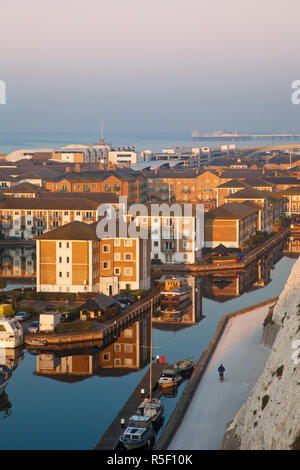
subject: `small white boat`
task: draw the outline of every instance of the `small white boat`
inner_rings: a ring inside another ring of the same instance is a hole
[[[152,421],[153,425],[155,425],[159,423],[162,417],[164,409],[161,400],[157,399],[152,399],[146,398],[139,406],[137,410],[137,415],[141,416],[150,417]]]
[[[130,450],[140,448],[150,444],[155,435],[151,418],[148,416],[141,416],[135,415],[130,418],[127,427],[124,432],[119,439],[120,441],[127,450]]]
[[[0,348],[16,348],[19,346],[23,345],[24,335],[22,327],[17,319],[13,318],[5,317],[0,319]]]

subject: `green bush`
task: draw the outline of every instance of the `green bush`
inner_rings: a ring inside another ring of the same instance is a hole
[[[36,315],[37,313],[37,311],[31,306],[27,305],[17,304],[15,307],[16,312],[23,311],[30,313],[32,315]]]
[[[285,365],[281,365],[281,366],[277,368],[276,372],[276,376],[281,378],[282,374],[283,374],[284,366]]]

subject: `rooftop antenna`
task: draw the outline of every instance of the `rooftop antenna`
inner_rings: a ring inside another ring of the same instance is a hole
[[[100,145],[104,145],[104,123],[102,119],[101,121],[101,134]]]

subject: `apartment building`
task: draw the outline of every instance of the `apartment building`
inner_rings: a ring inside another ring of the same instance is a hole
[[[257,230],[262,231],[266,231],[269,233],[273,232],[273,226],[275,221],[279,220],[281,213],[281,204],[280,197],[277,192],[261,191],[257,190],[254,188],[249,187],[234,193],[224,198],[226,203],[237,202],[239,203],[248,202],[254,203],[260,207],[258,207],[259,211],[258,226]]]
[[[87,146],[81,145],[77,147],[71,145],[64,148],[59,149],[52,152],[51,159],[59,162],[76,163],[108,163],[108,153],[110,149],[110,146],[104,145],[95,145]]]
[[[174,169],[172,171],[164,169],[145,172],[143,173],[147,179],[149,198],[155,198],[159,200],[190,202],[192,203],[201,202],[205,205],[205,209],[208,210],[215,207],[217,194],[216,193],[216,187],[221,184],[221,179],[217,173],[210,171],[201,171],[197,169]]]
[[[143,289],[148,290],[151,286],[150,255],[150,240],[131,237],[121,237],[117,234],[111,238],[99,239],[96,232],[97,222],[93,224],[87,224],[75,221],[37,237],[37,291],[74,292],[100,292],[107,295],[116,295],[123,289]]]
[[[258,229],[259,208],[251,204],[234,202],[232,203],[223,205],[214,210],[204,214],[205,222],[205,229],[204,233],[205,247],[210,248],[214,248],[221,243],[225,246],[231,248],[241,248],[250,235],[254,235]]]
[[[60,194],[51,194],[51,198],[46,193],[40,197],[28,198],[16,198],[8,197],[0,200],[0,230],[5,238],[9,238],[13,237],[25,239],[29,239],[74,221],[79,221],[87,223],[92,223],[98,220],[98,205],[103,204],[114,205],[117,209],[119,206],[118,198],[114,195],[101,194],[95,195],[97,197],[60,197]]]
[[[27,182],[23,182],[23,183],[16,184],[8,188],[4,189],[2,189],[1,194],[12,197],[25,198],[33,198],[39,196],[42,192],[46,192],[48,191],[44,188]]]
[[[147,187],[146,180],[142,175],[127,168],[121,168],[113,170],[106,170],[102,169],[97,171],[80,171],[80,166],[76,165],[75,171],[68,171],[64,174],[46,182],[46,188],[53,192],[75,192],[79,193],[84,192],[98,192],[111,193],[127,197],[129,202],[146,202],[147,198]]]
[[[290,188],[285,190],[280,193],[280,195],[282,202],[282,215],[290,217],[298,217],[300,214],[300,187],[292,187]]]
[[[204,235],[204,227],[203,206],[199,204],[198,211],[195,205],[189,204],[186,205],[177,203],[173,205],[164,203],[160,205],[147,205],[148,215],[127,216],[127,220],[131,220],[135,222],[136,226],[148,229],[151,243],[151,258],[152,262],[193,264],[201,259]],[[180,209],[178,214],[175,206]],[[152,206],[156,206],[155,210],[156,215]]]
[[[216,188],[217,198],[217,207],[221,206],[221,205],[226,203],[226,197],[230,196],[235,193],[241,191],[246,188],[253,188],[259,191],[263,191],[274,192],[275,190],[275,184],[266,180],[258,178],[247,178],[243,179],[232,179],[221,184]]]
[[[111,164],[116,164],[117,166],[129,164],[129,166],[130,166],[134,164],[139,163],[139,158],[137,153],[134,148],[126,147],[120,147],[118,148],[109,150],[108,153],[108,162],[113,163]]]
[[[99,292],[99,241],[93,226],[81,222],[75,221],[39,236],[36,240],[36,270],[37,292],[41,291],[50,292]]]

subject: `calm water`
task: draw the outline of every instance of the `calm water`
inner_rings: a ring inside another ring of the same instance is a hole
[[[148,367],[122,376],[114,377],[96,375],[74,383],[69,383],[34,374],[38,365],[38,357],[24,350],[24,357],[14,371],[6,390],[11,404],[11,415],[0,421],[0,449],[92,449],[100,438],[129,397]],[[202,297],[202,312],[204,317],[199,323],[178,331],[172,330],[153,329],[153,347],[160,347],[152,353],[165,356],[167,362],[171,363],[180,359],[194,356],[198,359],[208,344],[222,315],[280,294],[288,277],[295,258],[284,257],[275,266],[271,273],[271,282],[265,287],[254,290],[234,299],[222,303]],[[177,398],[164,398],[166,423],[185,385],[179,387]],[[0,418],[6,415],[0,413]]]
[[[237,148],[252,147],[262,147],[268,145],[300,144],[300,140],[275,140],[227,141],[199,141],[191,139],[188,132],[187,133],[143,135],[124,135],[109,133],[104,140],[114,146],[134,146],[139,152],[148,149],[154,152],[159,152],[164,148],[176,146],[181,147],[200,147],[204,146],[215,147],[219,147],[222,145],[236,144]],[[19,149],[52,148],[56,149],[62,146],[70,144],[93,144],[98,143],[100,136],[84,133],[71,133],[41,134],[11,133],[0,133],[0,153],[7,153]]]

